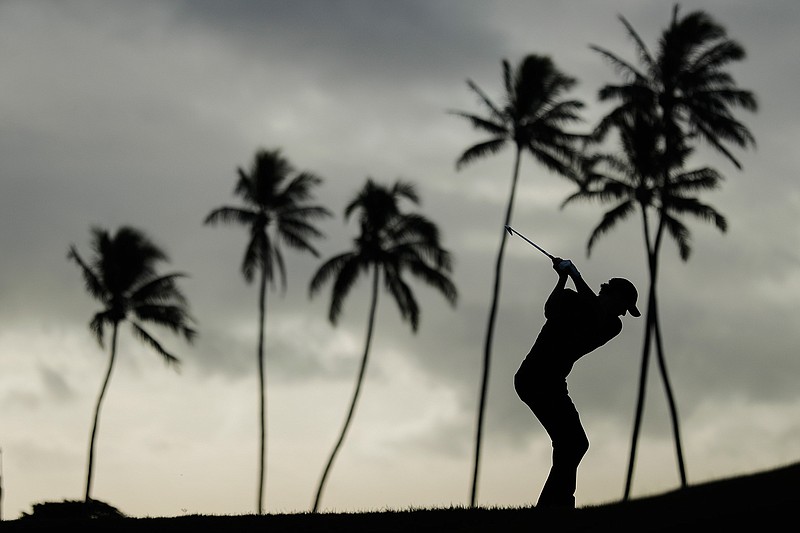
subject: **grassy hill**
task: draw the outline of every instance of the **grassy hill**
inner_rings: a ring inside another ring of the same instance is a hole
[[[291,514],[224,516],[191,516],[168,518],[144,518],[46,519],[33,515],[5,522],[0,527],[4,533],[51,531],[68,526],[78,531],[150,532],[198,532],[234,531],[241,533],[253,531],[274,533],[293,532],[411,532],[415,533],[454,531],[461,533],[480,532],[528,532],[536,530],[566,532],[604,531],[627,532],[696,531],[704,528],[715,531],[757,527],[759,531],[793,523],[800,505],[800,462],[782,468],[694,485],[684,489],[629,501],[562,511],[527,508],[468,509],[458,508],[350,513]]]

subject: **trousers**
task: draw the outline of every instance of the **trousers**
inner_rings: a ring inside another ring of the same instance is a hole
[[[580,420],[579,414],[569,395],[565,381],[549,385],[531,383],[518,373],[515,377],[515,390],[522,401],[528,406],[547,432],[552,442],[552,465],[537,502],[537,507],[547,507],[574,508],[578,466],[589,448],[589,441]]]

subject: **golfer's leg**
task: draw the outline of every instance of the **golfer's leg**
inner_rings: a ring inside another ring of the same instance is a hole
[[[559,401],[557,410],[544,418],[543,424],[551,436],[553,448],[552,466],[546,482],[542,490],[537,507],[567,507],[574,508],[575,502],[574,496],[577,484],[577,469],[579,464],[589,447],[588,439],[582,426],[577,411],[568,396],[564,400]]]

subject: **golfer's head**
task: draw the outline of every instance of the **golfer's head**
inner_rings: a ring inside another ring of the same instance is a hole
[[[618,302],[621,310],[621,314],[629,313],[635,317],[640,317],[640,313],[637,307],[638,292],[633,284],[629,280],[622,278],[611,278],[604,286],[601,291],[617,302]]]

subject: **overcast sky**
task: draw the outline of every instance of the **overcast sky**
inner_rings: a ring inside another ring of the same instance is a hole
[[[310,301],[307,282],[322,260],[349,248],[357,227],[344,222],[341,211],[369,176],[388,185],[400,177],[418,184],[423,212],[437,223],[455,260],[454,279],[461,295],[455,309],[425,285],[413,284],[422,306],[420,331],[414,336],[387,295],[382,295],[372,357],[356,418],[330,477],[322,504],[327,511],[467,505],[469,496],[482,352],[494,264],[513,165],[512,149],[456,172],[454,163],[463,150],[483,137],[447,110],[481,111],[465,80],[472,79],[492,98],[501,98],[501,60],[516,63],[528,53],[549,54],[560,69],[580,80],[572,96],[585,101],[585,130],[607,110],[596,91],[617,78],[589,45],[596,44],[635,59],[618,15],[624,15],[652,48],[671,16],[671,4],[652,1],[474,1],[182,1],[0,0],[0,444],[3,461],[3,517],[14,519],[36,502],[83,498],[90,420],[108,359],[86,327],[98,305],[85,292],[78,268],[65,257],[70,244],[89,256],[90,226],[133,225],[149,234],[171,257],[164,270],[190,273],[182,283],[200,334],[194,346],[159,333],[184,362],[178,374],[126,332],[119,339],[119,360],[100,419],[93,496],[135,516],[252,513],[256,507],[258,430],[256,365],[257,289],[244,283],[239,268],[247,235],[241,228],[202,226],[210,209],[237,201],[233,194],[237,167],[248,167],[258,148],[280,148],[297,169],[311,171],[325,179],[316,199],[336,214],[322,223],[321,259],[288,251],[289,281],[286,294],[269,293],[267,314],[268,430],[267,512],[307,511],[349,403],[366,331],[368,284],[363,281],[351,292],[338,328],[327,323],[329,288]],[[794,324],[800,292],[800,201],[797,97],[800,2],[684,1],[682,10],[706,9],[749,54],[730,69],[740,87],[755,91],[761,107],[757,113],[736,112],[756,136],[757,149],[736,153],[744,168],[740,171],[704,146],[694,162],[716,167],[726,178],[722,190],[702,196],[730,220],[727,234],[690,220],[695,253],[683,264],[672,242],[664,243],[659,291],[665,348],[679,410],[689,483],[782,465],[800,459],[800,329]],[[548,435],[513,392],[512,377],[543,323],[542,306],[556,279],[547,260],[517,238],[508,244],[494,349],[479,493],[480,505],[530,505],[535,501],[551,463]],[[613,501],[622,497],[634,412],[644,320],[625,317],[622,335],[577,363],[568,383],[592,444],[579,471],[578,506]],[[513,225],[551,252],[573,259],[593,287],[613,276],[629,277],[646,295],[646,271],[641,230],[634,218],[600,241],[588,259],[584,246],[603,209],[590,203],[559,209],[572,186],[524,158]],[[663,390],[653,367],[633,492],[634,496],[678,488],[678,474]]]

